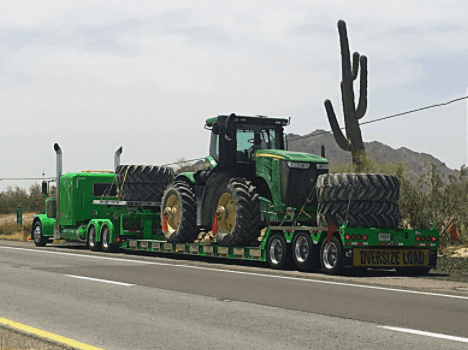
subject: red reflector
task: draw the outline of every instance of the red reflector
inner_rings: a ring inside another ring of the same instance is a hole
[[[358,242],[358,246],[362,246],[363,244],[363,242]]]
[[[360,236],[359,234],[357,237],[358,240],[361,240],[362,238],[361,234]]]
[[[430,243],[426,243],[426,246],[429,247],[430,245]]]
[[[349,240],[350,239],[350,235],[348,233],[345,237],[346,240]]]
[[[385,246],[387,244],[385,242],[381,242],[380,245]]]
[[[368,236],[366,235],[364,235],[363,238],[366,242],[368,238]]]
[[[346,245],[351,245],[351,242],[346,242]]]
[[[352,236],[353,241],[354,240],[356,239],[356,235],[354,233]]]
[[[416,236],[416,241],[420,241],[420,237],[418,236]]]
[[[120,238],[117,238],[116,241],[119,242],[120,242]]]
[[[431,236],[426,236],[426,241],[428,241],[429,242],[431,238],[429,237]]]
[[[433,243],[434,242],[436,241],[436,237],[434,235],[432,238]]]

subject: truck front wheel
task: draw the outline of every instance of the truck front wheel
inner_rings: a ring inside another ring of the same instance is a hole
[[[100,242],[96,242],[96,236],[95,227],[93,226],[90,227],[88,234],[88,245],[90,250],[93,251],[99,251],[101,248],[101,244]]]
[[[40,221],[36,221],[34,225],[34,231],[33,229],[34,235],[34,242],[36,246],[41,247],[45,247],[48,242],[48,238],[44,237],[43,235],[41,222]]]
[[[335,236],[332,236],[329,243],[327,239],[322,242],[320,256],[320,260],[323,271],[327,274],[334,275],[340,274],[343,270],[343,250],[341,241]]]

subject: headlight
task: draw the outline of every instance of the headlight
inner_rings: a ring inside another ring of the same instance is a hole
[[[307,169],[310,167],[310,163],[294,162],[290,162],[289,160],[287,163],[290,168]]]
[[[329,169],[329,165],[328,163],[324,164],[323,163],[321,164],[316,164],[317,171],[318,170],[327,170]]]

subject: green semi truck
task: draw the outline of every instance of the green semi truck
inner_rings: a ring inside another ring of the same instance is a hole
[[[55,198],[47,198],[47,214],[36,215],[31,232],[36,245],[44,245],[52,239],[86,242],[91,250],[115,251],[126,250],[206,256],[263,261],[276,270],[293,266],[302,272],[321,267],[327,274],[341,274],[347,268],[364,269],[369,267],[394,268],[404,274],[423,275],[436,267],[439,232],[432,224],[430,229],[421,230],[401,228],[398,207],[399,182],[395,177],[378,174],[328,174],[328,161],[323,156],[285,150],[284,129],[289,123],[289,119],[230,115],[207,119],[205,126],[211,133],[210,151],[205,160],[205,169],[175,175],[171,168],[155,166],[121,165],[116,160],[115,173],[97,173],[89,172],[61,175],[61,151],[58,145],[54,146],[57,156],[57,193]]]

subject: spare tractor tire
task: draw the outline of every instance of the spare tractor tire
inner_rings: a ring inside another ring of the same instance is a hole
[[[164,226],[164,216],[166,216],[167,230],[164,234],[168,242],[179,243],[184,243],[193,242],[196,238],[198,234],[196,227],[196,203],[195,194],[192,187],[188,182],[180,181],[176,181],[168,186],[165,191],[162,199],[161,212],[161,221]]]
[[[260,206],[259,195],[256,191],[255,187],[248,181],[242,178],[231,178],[224,182],[218,187],[214,202],[215,206],[214,211],[218,217],[218,232],[216,235],[217,242],[223,246],[247,246],[255,244],[256,240],[260,234]]]
[[[398,228],[400,221],[398,206],[396,201],[389,202],[377,201],[328,201],[326,202],[319,202],[317,213],[317,221],[321,224],[326,225],[326,215],[329,214],[332,221],[335,225],[341,226],[348,219],[347,227],[367,227],[385,229],[393,229]]]
[[[119,190],[121,190],[122,200],[131,201],[149,201],[160,202],[164,193],[166,186],[173,181],[175,174],[173,169],[169,167],[138,165],[118,165],[116,172],[116,180],[118,183]]]
[[[384,201],[386,202],[397,201],[399,197],[399,181],[397,177],[388,175],[363,173],[336,173],[334,174],[325,174],[318,177],[316,186],[317,190],[317,198],[319,202],[340,200],[365,201]]]

